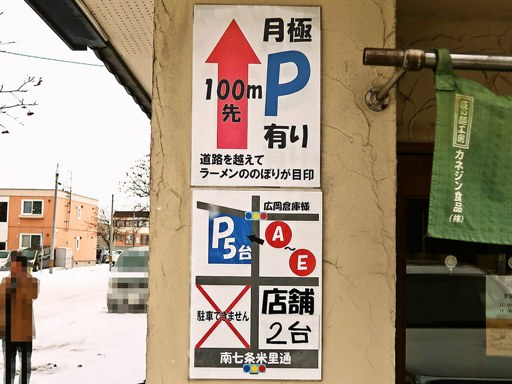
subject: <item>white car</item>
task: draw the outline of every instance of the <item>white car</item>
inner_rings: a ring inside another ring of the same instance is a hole
[[[147,301],[149,293],[148,284],[148,266],[149,250],[138,250],[130,249],[123,252],[118,261],[112,269],[109,276],[107,298],[108,313],[145,313],[147,310]]]

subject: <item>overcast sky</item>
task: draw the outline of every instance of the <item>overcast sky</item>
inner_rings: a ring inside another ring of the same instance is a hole
[[[115,194],[115,209],[130,209],[134,203],[119,191],[119,183],[125,179],[125,174],[134,163],[149,153],[150,133],[150,121],[124,89],[104,67],[92,51],[71,51],[23,0],[2,1],[0,8],[0,50],[35,56],[93,64],[97,66],[73,64],[14,55],[0,52],[0,82],[5,89],[17,87],[29,76],[43,77],[42,84],[25,95],[25,101],[38,101],[31,117],[21,113],[20,120],[23,125],[0,115],[0,121],[9,130],[10,134],[0,134],[0,188],[53,188],[57,162],[60,168],[60,181],[67,185],[72,175],[72,189],[74,193],[98,199],[100,207],[110,208],[111,194]]]

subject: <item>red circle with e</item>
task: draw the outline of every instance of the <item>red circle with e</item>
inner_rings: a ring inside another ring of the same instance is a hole
[[[293,273],[299,276],[307,276],[311,274],[315,270],[316,266],[316,259],[313,253],[306,249],[298,249],[291,254],[289,261],[289,266]]]
[[[274,221],[266,228],[265,235],[266,240],[268,244],[275,248],[282,248],[286,246],[290,243],[292,237],[292,233],[291,229],[287,223],[280,221]]]

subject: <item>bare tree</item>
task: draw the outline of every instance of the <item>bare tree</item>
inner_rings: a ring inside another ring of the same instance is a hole
[[[33,87],[39,86],[42,82],[42,78],[37,79],[34,77],[27,77],[19,86],[12,88],[6,88],[4,84],[0,85],[0,125],[2,134],[9,134],[8,125],[8,121],[10,120],[22,125],[23,125],[20,119],[21,115],[32,116],[35,112],[29,107],[33,107],[37,105],[36,101],[27,102],[25,99],[25,94]]]
[[[136,210],[132,211],[132,217],[131,221],[127,220],[126,222],[127,226],[123,233],[125,235],[125,239],[128,235],[131,241],[131,247],[135,247],[136,243],[136,239],[138,234],[141,229],[141,228],[138,224],[138,219],[137,221],[136,214]]]
[[[106,245],[109,254],[111,254],[110,243],[110,226],[111,228],[110,212],[104,208],[100,208],[98,211],[98,215],[94,217],[92,221],[88,223],[89,228],[97,228],[97,232],[98,238],[102,240],[102,242]],[[115,239],[118,231],[114,225],[113,230],[113,239]]]
[[[22,116],[32,116],[34,113],[31,107],[37,106],[37,101],[28,101],[24,98],[32,88],[41,85],[42,81],[42,77],[28,76],[19,85],[13,86],[0,85],[0,126],[2,134],[9,134],[9,122],[14,122],[23,126],[21,119]],[[15,43],[13,42],[4,42],[0,41],[0,46],[2,46]],[[0,12],[0,16],[4,13]],[[1,50],[0,50],[0,52],[6,52]]]
[[[129,170],[126,174],[127,179],[120,184],[121,191],[122,191],[133,197],[139,198],[141,200],[137,207],[141,210],[149,210],[150,182],[150,159],[148,154],[141,159],[137,160],[133,166]]]

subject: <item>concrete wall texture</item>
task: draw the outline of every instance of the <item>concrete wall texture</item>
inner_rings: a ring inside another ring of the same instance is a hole
[[[391,105],[386,111],[378,113],[369,110],[364,103],[365,92],[373,86],[384,83],[393,71],[389,69],[362,66],[363,47],[395,47],[395,5],[393,1],[362,0],[282,1],[279,5],[313,5],[321,7],[322,50],[321,93],[321,189],[323,193],[323,352],[322,383],[394,383],[395,256],[396,130],[395,105]],[[155,0],[155,17],[152,137],[151,150],[151,225],[150,292],[148,318],[147,383],[188,383],[191,217],[190,161],[191,155],[191,114],[193,1],[175,0]],[[255,5],[253,1],[226,1],[222,3]],[[270,1],[260,1],[260,5],[275,4]]]

